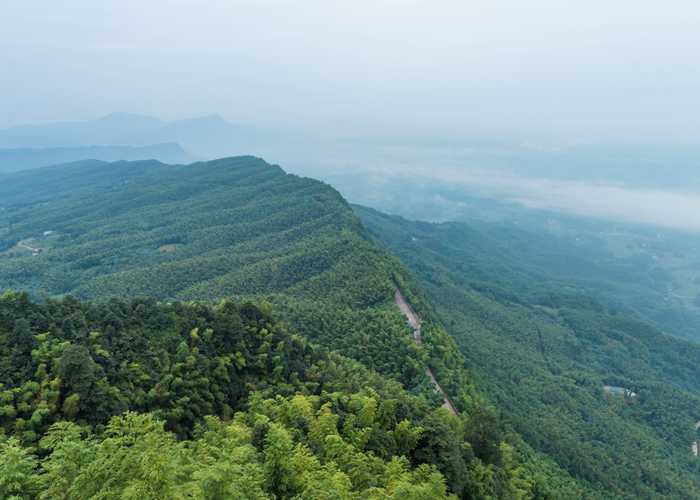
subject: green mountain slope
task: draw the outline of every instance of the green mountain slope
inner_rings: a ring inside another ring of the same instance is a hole
[[[467,222],[466,230],[480,234],[467,243],[475,248],[463,265],[471,265],[475,277],[497,266],[500,272],[489,275],[489,281],[498,280],[504,287],[525,286],[534,291],[545,282],[550,286],[564,287],[595,296],[601,301],[651,322],[666,333],[700,341],[700,259],[699,255],[700,237],[696,232],[582,216],[529,207],[512,201],[482,198],[462,186],[404,174],[395,178],[378,178],[354,174],[350,179],[347,173],[342,176],[326,176],[347,198],[387,213],[397,214],[412,220]],[[530,275],[530,281],[510,279],[513,272]]]
[[[6,179],[2,186],[4,234],[0,243],[5,250],[1,273],[8,286],[22,285],[52,295],[68,293],[82,297],[132,295],[142,294],[161,299],[218,297],[231,294],[263,293],[295,288],[307,296],[320,295],[327,273],[353,265],[353,244],[372,249],[357,233],[358,224],[340,196],[321,183],[284,174],[280,169],[250,157],[175,168],[157,163],[118,164],[112,167],[102,164],[75,165],[61,171],[61,175],[14,176]],[[377,299],[361,295],[372,286],[362,286],[346,292],[345,298],[360,303]],[[90,192],[74,191],[73,178],[89,177]],[[13,196],[30,183],[34,192],[42,191],[34,200]],[[27,246],[43,251],[33,257]],[[349,229],[338,239],[339,232]]]
[[[147,297],[162,301],[183,300],[216,301],[225,297],[265,297],[289,313],[285,316],[328,346],[359,357],[372,368],[396,375],[407,385],[422,385],[424,376],[420,367],[426,354],[416,347],[393,303],[395,286],[405,281],[399,264],[372,242],[340,194],[323,183],[286,174],[280,168],[253,157],[240,157],[184,166],[169,166],[155,162],[115,163],[85,162],[8,176],[0,189],[3,206],[0,218],[4,231],[0,239],[0,279],[6,288],[24,290],[38,297],[69,295],[103,301],[113,298]],[[362,341],[372,334],[373,343]]]
[[[435,316],[455,338],[477,383],[526,441],[580,479],[610,498],[700,498],[700,464],[691,452],[691,443],[698,440],[694,424],[700,417],[700,391],[696,385],[700,372],[700,348],[696,344],[664,335],[646,323],[603,306],[576,289],[552,284],[558,281],[557,260],[553,258],[549,275],[544,264],[536,274],[526,252],[521,255],[522,261],[498,258],[518,251],[504,246],[503,241],[512,241],[512,235],[487,232],[477,225],[417,223],[357,206],[356,211],[373,234],[384,242],[416,275],[436,309]],[[556,248],[539,248],[540,254],[556,254]]]
[[[334,491],[338,498],[388,498],[398,491],[424,498],[447,498],[445,479],[429,461],[435,445],[461,446],[447,414],[432,412],[423,399],[406,394],[398,383],[383,378],[352,361],[312,345],[272,318],[268,307],[223,302],[215,308],[187,304],[159,305],[151,300],[90,305],[71,300],[38,305],[19,294],[7,294],[0,298],[0,374],[5,384],[0,385],[0,428],[13,437],[5,440],[0,433],[0,498],[32,498],[41,491],[41,498],[124,498],[139,490],[144,498],[261,498],[314,497],[314,492]],[[41,464],[27,451],[31,445],[40,448]]]
[[[464,359],[446,332],[432,321],[430,308],[410,275],[396,259],[377,246],[341,195],[322,182],[291,176],[255,157],[238,157],[184,166],[170,166],[155,162],[84,162],[6,176],[0,188],[0,280],[4,287],[26,291],[36,298],[70,296],[97,301],[98,305],[72,305],[76,299],[48,303],[49,311],[59,309],[52,320],[30,319],[24,309],[6,314],[5,343],[25,338],[24,350],[3,359],[12,406],[5,431],[31,446],[54,420],[71,416],[76,407],[71,390],[56,373],[45,378],[44,372],[63,363],[63,346],[44,367],[31,353],[40,353],[47,331],[60,347],[65,340],[93,350],[90,331],[112,338],[104,347],[106,354],[90,354],[107,376],[95,403],[108,396],[125,408],[165,417],[166,429],[188,438],[201,417],[210,413],[227,419],[232,411],[251,410],[254,393],[291,395],[297,392],[318,398],[308,403],[318,412],[325,401],[321,384],[308,389],[306,382],[342,383],[345,372],[307,374],[282,370],[286,383],[275,377],[276,366],[267,367],[271,377],[259,373],[257,381],[236,380],[236,398],[211,388],[217,384],[204,374],[217,372],[217,365],[175,349],[175,344],[204,353],[198,339],[211,325],[159,323],[139,326],[144,310],[155,306],[117,301],[135,297],[175,303],[174,315],[183,311],[180,300],[217,303],[223,298],[250,299],[272,303],[279,319],[314,343],[321,354],[351,358],[368,373],[367,387],[373,387],[372,377],[382,377],[406,397],[417,401],[416,426],[425,417],[441,430],[409,459],[410,465],[433,464],[442,474],[450,491],[464,497],[548,497],[556,493],[579,497],[587,490],[502,427],[492,407],[480,395],[464,368]],[[201,383],[204,394],[194,399],[184,393],[176,397],[173,422],[168,400],[158,400],[167,372],[178,355],[184,359],[177,363],[185,387]],[[423,317],[423,342],[419,346],[393,300],[399,288]],[[114,412],[92,404],[80,422],[91,424],[101,441],[103,427]],[[441,408],[442,396],[435,392],[425,367],[430,367],[460,414],[452,417]],[[44,385],[54,380],[53,410],[43,417]],[[209,346],[207,355],[237,363],[236,353]],[[144,337],[146,358],[132,354],[128,344]],[[308,444],[301,435],[287,426],[297,444]],[[378,442],[373,454],[382,454],[387,445]],[[320,464],[340,463],[320,454]],[[216,313],[205,309],[197,313],[215,319]],[[352,398],[354,389],[343,389],[343,398]],[[306,357],[294,366],[316,362]],[[111,352],[123,344],[126,354]],[[61,313],[72,306],[82,312]],[[193,327],[200,328],[195,339],[190,336]],[[113,378],[106,372],[118,364]],[[260,350],[244,340],[251,352]],[[341,428],[345,417],[339,417],[336,427]],[[273,345],[289,341],[275,338]],[[383,474],[378,467],[370,475]]]

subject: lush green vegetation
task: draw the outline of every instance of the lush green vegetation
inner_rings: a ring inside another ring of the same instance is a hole
[[[422,346],[413,342],[411,332],[392,300],[398,287],[419,311],[429,314],[430,306],[399,262],[375,244],[343,198],[326,184],[289,175],[257,158],[242,157],[184,166],[168,166],[156,162],[116,163],[85,162],[5,177],[0,189],[3,205],[0,214],[0,280],[9,288],[24,290],[46,304],[34,304],[24,295],[8,294],[3,300],[2,357],[4,450],[31,489],[46,490],[58,474],[72,479],[60,486],[74,498],[144,495],[155,498],[171,490],[211,499],[232,496],[226,488],[281,497],[328,498],[321,492],[338,491],[338,498],[357,496],[439,498],[443,489],[462,497],[543,498],[581,495],[588,490],[503,427],[493,407],[482,398],[464,368],[464,359],[445,329],[425,318]],[[429,365],[461,414],[447,415],[424,370]],[[274,429],[286,459],[283,472],[268,464],[267,433]],[[267,305],[185,305],[181,299],[214,304],[231,297],[273,304],[283,324],[273,318]],[[143,448],[133,449],[134,435],[120,430],[143,425]],[[233,470],[250,472],[252,481],[225,485]],[[111,452],[129,465],[112,477]],[[394,443],[404,431],[417,439],[413,448]],[[182,470],[170,482],[157,471]],[[96,305],[85,304],[71,297],[95,299]],[[323,421],[324,434],[319,437],[313,429]],[[210,447],[231,449],[230,455],[212,451]],[[64,445],[74,453],[66,464]],[[306,339],[286,333],[291,328]]]
[[[564,214],[559,212],[530,208],[517,203],[476,197],[462,186],[407,176],[381,182],[370,182],[355,174],[350,179],[343,176],[331,178],[344,194],[384,212],[400,215],[411,220],[456,221],[468,223],[447,226],[465,246],[463,265],[468,266],[473,280],[481,279],[507,288],[518,287],[536,293],[558,288],[592,296],[609,307],[619,309],[651,322],[664,332],[698,341],[700,333],[700,235],[692,232]]]
[[[573,256],[569,262],[556,246],[517,246],[519,232],[496,234],[504,225],[447,223],[443,224],[416,223],[359,207],[355,209],[372,233],[381,240],[416,274],[435,309],[428,312],[454,336],[477,384],[498,407],[506,421],[536,449],[543,452],[581,481],[608,497],[635,498],[700,498],[700,464],[691,452],[691,442],[698,440],[694,423],[700,419],[700,346],[663,334],[649,324],[635,318],[624,308],[613,308],[606,302],[600,303],[577,287],[563,286],[562,275],[577,266],[586,266]],[[604,386],[622,387],[635,393],[628,396],[605,393]],[[597,270],[586,267],[574,271],[595,276]]]
[[[286,291],[312,298],[325,296],[329,278],[354,271],[359,257],[373,259],[363,265],[370,269],[381,254],[359,235],[359,224],[336,191],[319,182],[287,175],[281,169],[254,158],[243,157],[180,167],[150,162],[106,164],[91,162],[8,176],[0,189],[3,202],[1,247],[5,252],[0,263],[0,274],[6,286],[52,296],[68,293],[80,297],[147,296],[163,300],[186,299],[212,299],[233,294],[259,294]],[[334,287],[339,299],[356,306],[376,301],[375,291],[389,293],[372,285],[384,276],[358,275],[355,289],[344,291]],[[361,245],[368,255],[357,257],[356,246]],[[31,247],[42,251],[32,256]]]
[[[543,498],[573,486],[572,482],[557,483],[558,477],[548,478],[547,463],[536,469],[531,458],[520,456],[499,429],[492,415],[482,409],[457,417],[419,397],[406,393],[398,382],[380,376],[352,360],[315,346],[274,319],[269,306],[224,301],[215,307],[181,303],[162,305],[150,300],[89,305],[72,299],[35,304],[25,294],[6,293],[0,301],[0,426],[0,498],[352,498],[446,498],[449,490],[464,497]]]
[[[432,397],[423,367],[430,354],[413,343],[404,321],[392,303],[397,284],[410,293],[402,267],[373,243],[342,197],[326,184],[285,174],[281,169],[255,158],[241,157],[185,166],[168,166],[156,162],[116,163],[87,162],[9,176],[0,190],[5,206],[1,216],[6,228],[0,243],[7,250],[0,257],[0,279],[7,288],[25,290],[36,297],[74,296],[102,301],[117,297],[148,297],[163,301],[190,299],[215,302],[224,297],[264,297],[281,308],[287,319],[313,340],[345,354]],[[469,394],[473,387],[465,382],[454,395]],[[453,373],[461,369],[461,358],[452,361]]]

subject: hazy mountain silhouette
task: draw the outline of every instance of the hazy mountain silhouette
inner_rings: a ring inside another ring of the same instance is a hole
[[[87,159],[108,161],[127,160],[140,160],[155,159],[165,163],[187,163],[196,159],[176,143],[164,143],[137,147],[131,146],[96,146],[49,148],[30,148],[0,149],[0,173],[7,173]]]
[[[242,152],[248,152],[266,136],[260,131],[236,126],[217,115],[213,115],[181,120],[165,121],[143,115],[118,112],[94,120],[23,125],[0,130],[0,148],[69,148],[100,145],[105,146],[116,146],[121,145],[142,146],[165,143],[178,143],[187,151],[199,156],[224,156]]]

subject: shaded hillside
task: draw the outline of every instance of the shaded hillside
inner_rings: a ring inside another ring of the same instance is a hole
[[[533,290],[546,280],[549,286],[573,288],[594,295],[611,306],[622,308],[653,323],[667,333],[695,340],[700,340],[700,237],[697,231],[676,230],[658,226],[588,217],[529,207],[517,202],[480,197],[463,185],[414,175],[409,170],[395,177],[351,174],[347,171],[340,175],[324,176],[349,199],[384,212],[400,215],[409,219],[435,222],[460,221],[468,225],[451,225],[447,230],[455,232],[458,239],[462,233],[477,232],[485,242],[474,239],[467,242],[477,250],[464,262],[477,273],[481,272],[476,264],[477,258],[490,266],[511,269],[504,274],[498,273],[490,277],[511,286],[526,286]],[[527,273],[532,279],[528,282],[510,280],[510,272]],[[688,221],[693,220],[694,213],[691,209],[686,216]],[[480,252],[485,246],[495,253]]]
[[[487,232],[479,227],[455,223],[435,224],[412,222],[357,206],[356,211],[373,234],[385,243],[416,275],[436,309],[436,316],[457,342],[477,383],[528,443],[549,456],[576,477],[612,498],[700,498],[700,465],[691,453],[691,443],[697,439],[694,424],[700,414],[700,392],[696,386],[700,373],[700,348],[695,344],[664,335],[651,326],[628,315],[612,311],[576,289],[556,286],[556,260],[552,260],[552,274],[532,275],[528,253],[521,253],[521,261],[499,258],[505,252],[515,252],[501,245],[511,237]],[[552,248],[540,248],[540,253],[552,252]]]
[[[549,492],[583,492],[583,488],[550,462],[530,450],[517,435],[503,430],[492,407],[484,402],[464,369],[464,359],[443,329],[429,321],[422,323],[423,344],[415,344],[411,330],[393,301],[397,287],[418,308],[429,307],[400,263],[373,242],[346,202],[335,190],[320,182],[288,175],[280,168],[253,157],[239,157],[175,167],[157,162],[83,162],[10,175],[0,189],[3,198],[0,279],[6,287],[28,291],[35,297],[71,295],[113,305],[113,298],[146,296],[161,301],[194,300],[215,303],[226,297],[252,297],[273,303],[280,317],[310,340],[352,359],[396,382],[439,417],[435,423],[451,436],[449,440],[439,439],[417,455],[415,460],[436,465],[451,491],[463,496],[512,495],[537,496]],[[442,398],[425,372],[429,365],[460,414],[452,417],[440,409]],[[22,325],[16,336],[27,338]]]
[[[381,269],[386,257],[364,235],[360,224],[338,193],[320,182],[289,175],[257,158],[241,157],[183,166],[169,166],[155,162],[106,164],[90,162],[6,177],[0,189],[2,204],[0,247],[0,275],[6,287],[26,289],[36,294],[71,294],[81,297],[147,296],[162,300],[183,299],[213,299],[230,295],[261,294],[286,291],[309,298],[338,298],[352,305],[365,305],[394,297],[388,278],[392,269],[369,273]],[[33,256],[17,245],[24,241],[42,252]],[[333,286],[340,278],[347,287]]]
[[[542,497],[557,491],[579,496],[585,489],[502,427],[493,408],[483,400],[464,368],[464,360],[443,328],[424,317],[420,346],[412,338],[412,332],[393,301],[397,288],[422,312],[431,308],[399,262],[374,243],[341,195],[323,183],[286,174],[282,169],[252,157],[238,157],[174,167],[156,162],[83,162],[7,176],[2,186],[0,279],[5,287],[28,291],[35,297],[70,295],[96,300],[99,305],[80,305],[70,298],[43,306],[31,305],[24,296],[9,295],[4,332],[10,344],[23,338],[23,347],[3,364],[15,387],[27,385],[27,394],[42,385],[31,351],[41,350],[42,332],[50,331],[57,340],[56,360],[46,366],[61,366],[65,340],[98,350],[91,332],[104,333],[106,354],[95,351],[92,360],[118,372],[107,384],[120,389],[93,394],[88,414],[103,398],[127,408],[164,417],[169,429],[186,436],[205,414],[231,415],[225,407],[245,409],[250,393],[258,390],[269,396],[309,391],[312,412],[320,412],[325,399],[319,388],[346,373],[299,372],[315,363],[305,354],[293,373],[281,367],[288,341],[283,337],[242,341],[250,353],[268,360],[257,380],[242,379],[218,392],[211,377],[236,365],[238,371],[252,369],[253,361],[207,343],[216,342],[216,312],[204,306],[178,306],[178,299],[217,303],[228,297],[251,297],[273,303],[278,317],[316,345],[322,355],[347,357],[363,365],[367,388],[378,375],[415,400],[419,413],[432,421],[423,428],[439,427],[436,436],[410,458],[410,465],[435,464],[450,491],[464,497]],[[178,408],[162,413],[158,401],[166,386],[155,381],[163,370],[179,369],[181,382],[168,378],[167,386],[185,392],[167,400]],[[10,391],[21,435],[37,409],[13,398],[24,390],[13,387]],[[460,414],[453,417],[440,408],[443,400],[425,371],[428,365]],[[180,313],[201,315],[203,324],[168,322],[166,316]],[[109,409],[88,417],[93,425],[102,425],[114,411]],[[57,416],[36,418],[37,435]],[[223,365],[198,358],[205,353],[225,357]],[[54,407],[61,412],[71,393],[63,391]],[[388,444],[377,444],[373,454],[385,457]],[[366,474],[377,479],[383,474],[378,464]],[[150,297],[130,304],[116,298]],[[295,343],[290,355],[298,356],[304,349]],[[296,443],[307,439],[290,428]],[[156,306],[154,300],[176,303],[172,306]],[[341,430],[347,420],[331,418]],[[259,307],[264,321],[270,304]],[[129,343],[141,346],[131,354]],[[123,345],[124,354],[110,351]],[[232,343],[243,334],[231,334]],[[189,385],[202,383],[202,391]],[[353,433],[363,444],[366,437]],[[322,465],[331,459],[322,454]],[[28,399],[39,404],[36,394]]]
[[[157,162],[79,163],[10,175],[0,189],[4,205],[0,217],[0,278],[5,288],[25,290],[37,297],[69,295],[106,301],[111,298],[143,296],[163,301],[182,300],[217,301],[225,297],[267,297],[287,312],[286,317],[330,346],[364,358],[372,367],[396,374],[408,385],[421,384],[423,353],[411,341],[410,332],[392,302],[396,283],[402,281],[399,265],[370,241],[356,217],[336,191],[320,182],[285,174],[282,169],[249,156],[183,166],[169,166]],[[373,344],[361,348],[360,336],[375,332]]]

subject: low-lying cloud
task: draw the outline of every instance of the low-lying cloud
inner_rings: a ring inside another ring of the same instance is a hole
[[[326,172],[325,178],[352,201],[415,219],[441,221],[457,219],[469,214],[471,197],[490,199],[500,202],[513,203],[530,208],[631,223],[636,223],[690,231],[700,231],[700,193],[696,192],[632,187],[621,184],[562,180],[522,175],[495,169],[457,167],[419,167],[402,164],[372,169],[358,167]],[[459,200],[460,193],[464,193],[464,200]]]
[[[483,169],[467,168],[417,168],[412,170],[412,175],[417,182],[419,177],[425,182],[429,180],[443,182],[464,189],[465,193],[518,203],[528,207],[603,218],[689,230],[700,230],[700,194],[660,190],[631,188],[624,186],[554,180],[521,176],[506,172],[495,172]],[[405,171],[400,174],[405,176]]]

